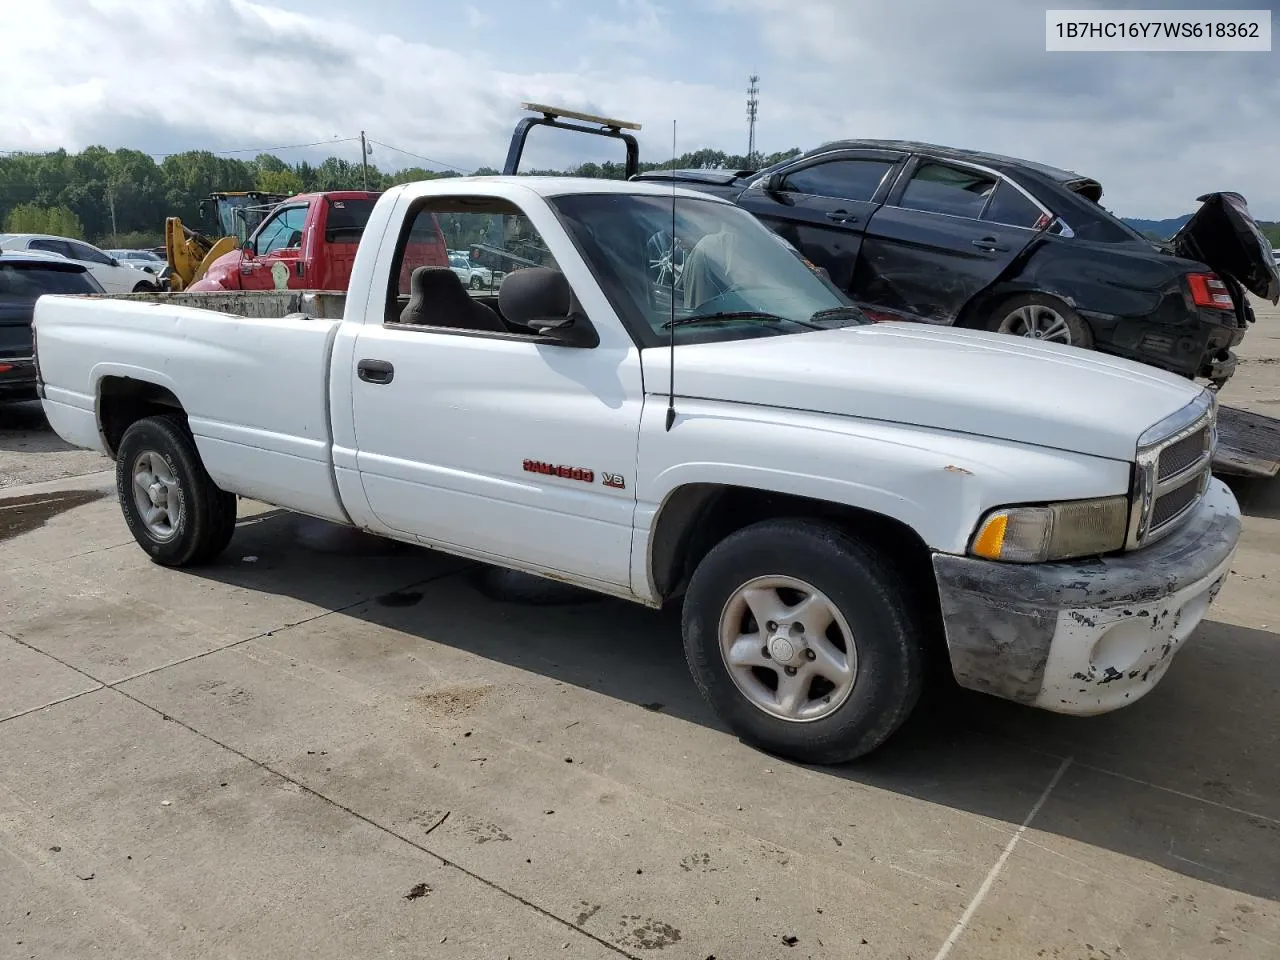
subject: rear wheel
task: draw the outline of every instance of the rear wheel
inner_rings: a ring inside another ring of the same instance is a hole
[[[132,291],[134,293],[157,292],[157,286],[147,282],[142,282],[137,284],[136,284]]]
[[[1037,293],[1019,295],[1002,302],[993,310],[986,324],[988,330],[1039,340],[1077,346],[1091,350],[1095,344],[1089,324],[1074,309],[1056,298]]]
[[[179,416],[165,415],[138,420],[125,431],[117,452],[116,465],[117,491],[126,522],[135,539],[157,564],[177,567],[198,565],[212,560],[227,547],[235,530],[237,497],[216,487],[200,460],[194,441]]]
[[[483,285],[483,281],[481,276],[473,274],[470,279],[470,289],[477,290],[481,289]]]
[[[871,548],[833,527],[808,520],[772,520],[754,524],[729,536],[709,552],[693,574],[684,602],[683,622],[686,657],[699,688],[718,713],[746,743],[806,763],[840,763],[860,757],[879,746],[904,722],[920,696],[924,668],[922,626],[890,568]]]

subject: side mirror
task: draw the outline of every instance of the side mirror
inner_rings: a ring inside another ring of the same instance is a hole
[[[585,315],[579,312],[570,315],[555,317],[537,317],[528,319],[525,324],[539,334],[555,339],[565,346],[591,348],[599,345],[599,334]]]
[[[768,176],[765,183],[765,190],[770,193],[780,193],[785,191],[785,175],[775,172]]]
[[[525,326],[565,346],[591,348],[599,344],[599,334],[577,302],[566,278],[559,270],[543,267],[533,267],[514,271],[506,276],[499,290],[499,308],[508,321]]]
[[[252,255],[254,251],[253,240],[246,240],[241,246],[242,253]]]

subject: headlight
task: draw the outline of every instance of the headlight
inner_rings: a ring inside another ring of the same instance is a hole
[[[971,543],[970,552],[978,557],[1009,562],[1034,563],[1107,553],[1121,549],[1125,545],[1130,512],[1128,497],[1118,496],[1091,500],[1072,501],[1036,506],[1000,508],[987,514],[978,526]]]

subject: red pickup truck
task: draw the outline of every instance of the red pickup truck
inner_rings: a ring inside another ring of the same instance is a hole
[[[380,193],[364,191],[335,191],[300,194],[278,204],[240,248],[216,259],[203,278],[190,286],[190,291],[269,290],[276,289],[347,290],[360,238]],[[421,265],[449,267],[446,240],[433,216],[421,235],[413,237],[405,260],[406,270]]]

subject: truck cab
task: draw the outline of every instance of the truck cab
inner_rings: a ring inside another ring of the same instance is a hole
[[[296,195],[280,203],[262,221],[239,249],[229,252],[214,262],[204,277],[189,288],[193,292],[243,290],[346,290],[362,234],[380,194],[367,191],[331,191]],[[438,223],[415,239],[415,255],[422,265],[448,266],[448,258],[443,234]]]

